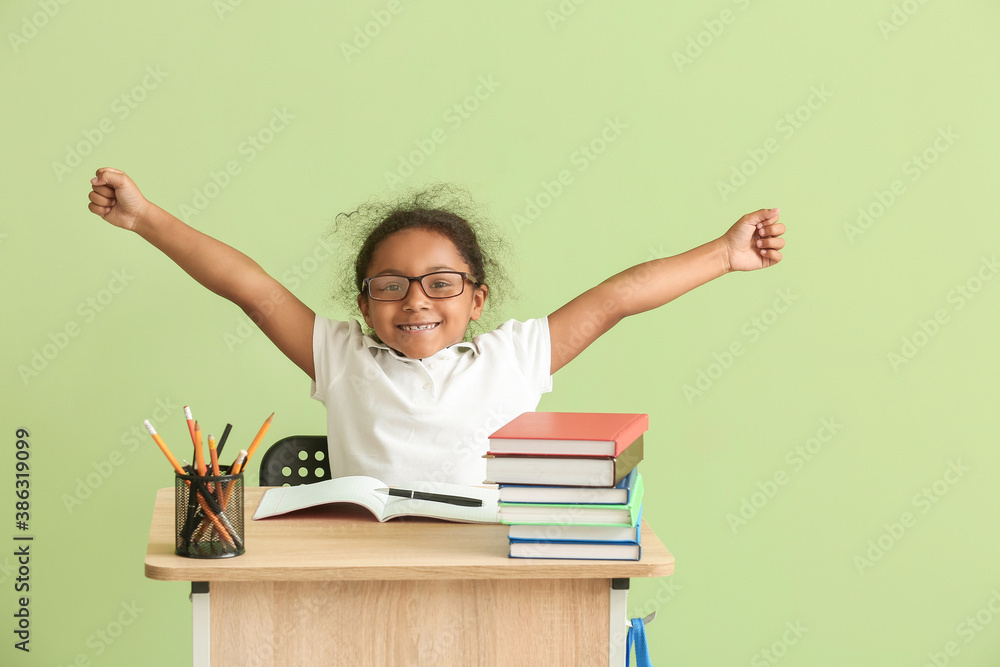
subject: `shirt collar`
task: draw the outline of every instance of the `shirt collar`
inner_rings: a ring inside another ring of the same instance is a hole
[[[445,348],[441,350],[427,359],[447,359],[452,358],[461,354],[468,350],[475,354],[480,353],[478,348],[472,341],[462,341],[451,346]],[[364,335],[364,342],[366,347],[374,352],[376,350],[384,350],[394,357],[400,359],[409,359],[378,340],[370,335]],[[424,361],[422,360],[412,360],[415,361]]]

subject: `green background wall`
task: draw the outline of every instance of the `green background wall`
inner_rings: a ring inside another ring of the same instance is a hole
[[[511,240],[516,291],[503,316],[541,317],[614,272],[652,257],[675,254],[719,236],[744,212],[779,205],[788,231],[784,262],[766,271],[725,277],[661,309],[625,321],[560,373],[540,409],[648,412],[645,518],[678,559],[673,578],[633,582],[630,613],[659,613],[649,632],[655,665],[996,665],[1000,660],[1000,546],[996,404],[998,297],[996,163],[1000,7],[984,0],[812,3],[772,0],[659,3],[544,2],[521,6],[458,3],[69,2],[17,0],[1,7],[4,147],[0,265],[4,322],[0,517],[3,665],[177,665],[190,660],[188,587],[144,579],[142,566],[154,491],[173,483],[169,468],[140,425],[150,417],[169,441],[184,441],[186,403],[212,432],[234,422],[233,447],[249,441],[266,415],[277,412],[269,438],[324,430],[324,408],[308,398],[309,382],[232,305],[205,291],[140,238],[107,225],[86,209],[90,176],[101,165],[125,169],[151,200],[255,258],[315,310],[335,317],[327,296],[336,267],[322,239],[333,215],[390,190],[402,162],[418,163],[400,186],[449,181],[468,187]],[[16,428],[31,431],[31,654],[14,650],[14,463]],[[130,625],[109,642],[101,638],[127,607]],[[552,199],[545,189],[565,169],[573,181]]]

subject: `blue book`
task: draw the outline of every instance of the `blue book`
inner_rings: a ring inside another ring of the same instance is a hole
[[[501,484],[499,488],[499,500],[503,503],[535,503],[582,504],[609,504],[625,505],[630,502],[638,474],[638,467],[634,469],[614,487],[583,487]]]
[[[516,558],[557,559],[629,560],[641,560],[641,518],[640,523],[635,527],[635,541],[594,541],[572,540],[533,540],[509,539],[509,557]]]

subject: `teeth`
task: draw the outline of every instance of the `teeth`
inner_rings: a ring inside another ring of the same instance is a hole
[[[436,324],[429,324],[425,325],[415,325],[411,326],[407,325],[400,325],[400,328],[407,331],[412,330],[422,330],[431,329],[437,326]]]

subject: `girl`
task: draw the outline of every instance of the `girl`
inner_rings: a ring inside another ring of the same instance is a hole
[[[466,484],[483,483],[488,435],[520,413],[535,409],[542,394],[551,390],[551,376],[626,316],[654,309],[723,274],[769,267],[782,259],[784,225],[778,222],[779,209],[764,209],[742,216],[722,237],[676,256],[646,262],[619,273],[567,303],[546,318],[510,322],[466,342],[469,323],[480,318],[489,292],[484,269],[487,261],[469,224],[460,216],[438,209],[397,210],[386,217],[365,240],[356,262],[357,306],[373,335],[363,333],[359,322],[338,322],[317,315],[246,255],[192,228],[144,198],[134,182],[121,170],[101,167],[92,180],[89,209],[113,225],[135,232],[166,254],[198,282],[241,307],[280,350],[312,379],[312,396],[327,406],[330,462],[333,476],[369,475],[391,485],[418,479]]]

